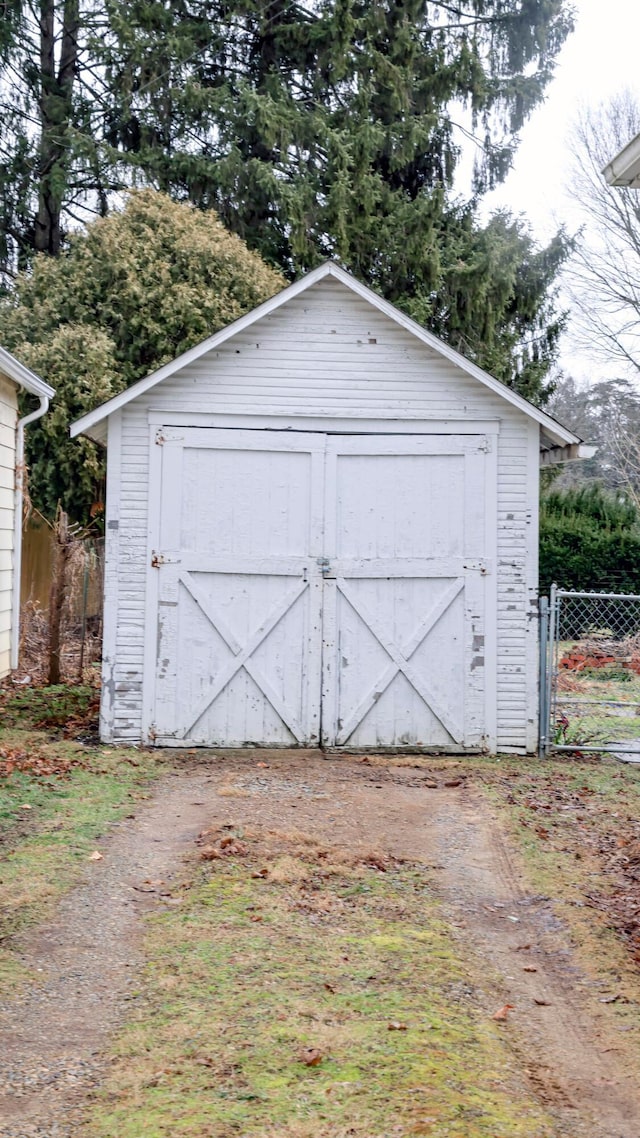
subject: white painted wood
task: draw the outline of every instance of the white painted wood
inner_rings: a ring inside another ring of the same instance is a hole
[[[500,593],[500,581],[498,555],[499,480],[498,457],[499,438],[486,436],[484,464],[484,543],[488,559],[486,584],[483,601],[484,605],[484,709],[485,749],[493,754],[498,748],[498,659],[499,621],[498,600]]]
[[[325,435],[158,427],[152,435],[152,445],[162,457],[160,478],[150,556],[158,583],[156,611],[151,610],[147,642],[157,644],[153,721],[145,733],[160,743],[239,745],[247,744],[308,745],[318,741],[320,715],[324,745],[480,748],[485,743],[483,668],[478,666],[484,583],[489,563],[483,541],[485,439],[471,436],[329,438]],[[427,640],[434,635],[452,641],[449,610],[457,609],[459,652],[450,665],[460,692],[439,692],[435,673],[441,671],[440,653],[431,654]],[[362,677],[345,677],[349,650],[366,678],[372,654],[371,640],[387,661],[382,674],[353,704]],[[452,460],[458,465],[457,519],[452,523],[446,492],[451,490]],[[275,685],[270,677],[282,673],[298,648],[303,648],[288,686]],[[248,587],[256,594],[251,622],[236,634]],[[294,624],[285,637],[273,635],[296,609],[313,627]],[[274,478],[273,461],[290,455],[296,460]],[[410,541],[413,553],[434,551],[435,557],[403,556],[399,545]],[[319,672],[321,631],[324,666],[322,705]],[[465,502],[472,512],[466,526],[481,537],[465,537]],[[356,521],[360,522],[360,549],[351,550]],[[379,713],[378,700],[385,696],[393,714]],[[359,470],[339,469],[348,457],[356,461]]]
[[[387,322],[394,323],[438,357],[442,358],[508,403],[543,426],[549,438],[561,444],[578,444],[580,439],[545,413],[528,402],[433,335],[405,314],[332,262],[326,262],[241,318],[183,354],[73,424],[71,428],[72,437],[88,432],[110,414],[151,390],[202,357],[211,354],[242,333],[254,337],[254,325],[277,315],[281,309],[296,300],[306,301],[305,294],[319,285],[333,283],[357,296],[362,302],[380,313]],[[355,342],[355,348],[377,345],[377,338],[370,335]],[[304,345],[291,344],[291,354],[299,353],[299,363],[305,365]],[[329,329],[336,347],[340,344],[341,324]],[[297,385],[299,375],[297,371],[293,377]],[[344,352],[342,346],[338,351],[342,359]]]
[[[313,746],[319,740],[321,635],[317,560],[322,544],[322,459],[325,443],[323,435],[160,428],[153,444],[161,454],[161,486],[158,527],[152,532],[158,604],[146,639],[157,642],[153,720],[146,733],[157,742],[168,744]]]
[[[100,734],[103,742],[111,742],[114,737],[114,720],[116,709],[116,666],[118,645],[120,542],[120,497],[122,466],[122,414],[118,411],[108,419],[109,459],[107,466],[105,511],[105,553],[103,615],[102,682],[100,717]]]
[[[25,390],[39,397],[53,398],[55,393],[53,388],[46,383],[37,375],[29,369],[5,349],[0,346],[0,380],[4,377]]]
[[[484,597],[494,560],[487,557],[484,523],[486,439],[470,436],[381,438],[329,438],[327,450],[325,608],[323,710],[323,741],[327,746],[480,749],[486,744],[484,693],[485,655],[476,650],[484,634]]]
[[[526,554],[525,561],[525,580],[527,611],[527,621],[525,631],[526,673],[528,677],[526,699],[526,751],[532,753],[537,750],[539,738],[539,622],[538,599],[539,564],[539,528],[540,472],[538,431],[530,427],[528,441],[527,506],[525,525]]]
[[[9,673],[11,660],[11,617],[13,590],[13,571],[14,492],[15,482],[15,430],[17,419],[17,392],[15,384],[0,375],[0,679]]]
[[[492,434],[494,447],[484,461],[497,467],[497,518],[492,521],[487,503],[487,525],[498,529],[494,580],[497,596],[493,629],[487,610],[487,645],[493,634],[497,661],[495,708],[497,747],[526,751],[531,685],[535,683],[535,662],[527,646],[534,631],[529,620],[526,563],[532,551],[532,527],[537,526],[530,459],[533,436],[522,413],[429,349],[335,281],[328,279],[237,337],[127,405],[122,411],[121,498],[117,639],[113,739],[134,743],[142,738],[142,724],[153,724],[147,689],[153,688],[155,641],[145,636],[145,605],[157,613],[151,594],[158,575],[149,568],[150,502],[160,490],[148,425],[217,425],[239,432],[244,426],[325,432],[423,433],[433,421],[435,433]],[[490,735],[489,678],[487,674],[487,731]]]
[[[408,414],[406,418],[383,417],[372,419],[366,419],[359,415],[355,424],[352,417],[342,419],[334,415],[328,422],[327,417],[317,417],[301,413],[291,416],[284,416],[267,412],[241,415],[221,413],[217,414],[194,410],[178,411],[171,409],[170,414],[171,426],[180,426],[234,429],[285,430],[298,430],[353,434],[357,433],[376,434],[426,434],[430,435],[473,434],[497,434],[500,429],[500,420],[420,419]],[[168,419],[167,410],[150,408],[148,415],[149,422],[158,426],[166,426]]]

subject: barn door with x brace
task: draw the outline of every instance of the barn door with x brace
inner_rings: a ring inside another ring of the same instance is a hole
[[[374,747],[481,748],[485,733],[485,596],[489,564],[485,559],[485,438],[477,436],[344,436],[309,433],[164,427],[152,443],[155,478],[149,608],[155,682],[147,720],[147,738],[166,744]]]
[[[493,654],[486,627],[486,598],[495,587],[493,567],[486,555],[490,539],[487,503],[487,437],[466,435],[329,437],[325,479],[322,741],[327,746],[350,748],[440,748],[451,750],[481,749],[487,745],[486,676],[490,674]]]
[[[152,538],[149,611],[155,625],[148,631],[154,645],[155,682],[147,737],[163,745],[316,746],[320,738],[321,635],[324,454],[325,435],[266,431],[162,427],[150,446],[156,469],[155,518],[151,520]]]

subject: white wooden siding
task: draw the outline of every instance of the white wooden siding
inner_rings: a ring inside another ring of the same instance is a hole
[[[536,626],[529,618],[535,601],[535,568],[537,525],[531,455],[538,429],[527,416],[475,381],[338,282],[329,277],[123,408],[119,432],[121,461],[111,452],[107,526],[113,542],[108,546],[105,673],[110,694],[104,705],[103,732],[105,739],[137,741],[141,734],[145,597],[147,562],[149,473],[149,419],[157,414],[169,424],[182,414],[191,414],[195,422],[229,426],[232,416],[249,417],[246,425],[257,426],[256,416],[267,416],[267,425],[282,426],[285,419],[336,429],[336,420],[349,422],[349,430],[371,429],[371,421],[380,421],[382,430],[405,430],[409,422],[424,432],[426,423],[498,421],[497,458],[498,503],[497,705],[497,740],[499,749],[523,752],[533,747],[531,721],[535,719]]]
[[[16,386],[0,375],[0,677],[6,675],[10,669],[11,641],[12,571],[13,544],[15,463],[15,430],[17,418],[17,399]]]

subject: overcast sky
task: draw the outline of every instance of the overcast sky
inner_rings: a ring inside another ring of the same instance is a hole
[[[567,151],[568,134],[581,108],[597,106],[624,88],[640,93],[640,0],[573,0],[577,25],[559,56],[554,79],[548,88],[545,103],[536,110],[523,130],[513,169],[504,183],[485,199],[482,211],[485,215],[499,207],[505,207],[528,218],[535,237],[544,242],[564,223],[571,233],[577,230],[583,219],[572,203],[567,185],[569,161]],[[608,367],[598,358],[577,329],[572,334],[570,322],[569,331],[565,334],[559,361],[562,369],[587,385],[603,377],[615,378],[621,375],[619,364]]]
[[[568,171],[566,143],[571,126],[582,106],[595,106],[623,88],[640,91],[640,0],[573,0],[577,27],[567,41],[559,57],[554,78],[548,89],[545,103],[536,110],[523,130],[513,170],[503,185],[486,200],[489,207],[506,206],[529,217],[534,234],[542,240],[549,237],[562,221],[574,228],[579,223],[566,190]]]

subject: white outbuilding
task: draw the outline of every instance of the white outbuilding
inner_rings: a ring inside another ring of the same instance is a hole
[[[18,666],[20,599],[20,577],[22,538],[22,516],[24,465],[24,428],[45,413],[54,394],[53,389],[6,350],[0,346],[0,679]],[[37,409],[20,418],[18,408],[18,396],[21,389],[37,397],[40,403]]]
[[[537,602],[539,464],[579,457],[580,439],[446,345],[331,262],[310,273],[248,314],[78,421],[72,429],[108,446],[102,739],[113,742],[228,747],[255,745],[365,749],[533,752],[537,741],[538,628]]]

